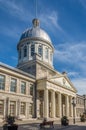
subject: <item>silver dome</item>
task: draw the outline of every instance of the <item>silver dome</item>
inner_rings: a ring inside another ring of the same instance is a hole
[[[22,40],[26,38],[39,38],[46,41],[50,43],[52,43],[50,38],[46,32],[42,29],[40,28],[39,24],[39,20],[37,19],[35,19],[31,22],[33,22],[33,27],[30,29],[25,30],[22,34],[20,40]]]

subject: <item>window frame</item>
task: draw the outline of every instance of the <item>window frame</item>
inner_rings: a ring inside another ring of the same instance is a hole
[[[21,102],[20,107],[20,113],[21,115],[25,115],[26,107],[26,103],[25,102]]]
[[[30,103],[29,110],[29,114],[32,115],[33,115],[33,103]]]
[[[19,49],[19,59],[21,59],[21,49]]]
[[[10,115],[13,116],[15,115],[16,109],[16,102],[14,101],[10,101]]]
[[[34,84],[30,84],[30,95],[33,96],[33,94]]]
[[[43,52],[42,45],[39,45],[38,48],[38,53],[41,57],[43,54]]]
[[[1,117],[4,113],[4,100],[0,100],[0,115]],[[1,109],[1,107],[2,107],[2,108]]]
[[[25,45],[23,49],[23,56],[26,57],[27,57],[27,46]]]
[[[26,82],[22,81],[21,82],[21,92],[22,94],[26,94]]]
[[[11,78],[10,87],[10,92],[16,92],[17,86],[17,79],[13,78]],[[11,82],[14,80],[16,82]]]
[[[0,74],[0,77],[4,77],[3,78],[3,80],[0,78],[0,90],[5,90],[5,75]]]
[[[49,57],[49,51],[47,47],[45,49],[45,58],[48,59]]]
[[[35,50],[35,45],[33,44],[31,44],[31,56],[34,56]]]
[[[53,56],[52,52],[50,52],[50,60],[52,63]]]

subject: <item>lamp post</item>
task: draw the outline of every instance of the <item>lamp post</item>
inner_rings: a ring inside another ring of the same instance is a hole
[[[75,112],[76,100],[74,96],[72,99],[73,111],[73,124],[75,124]]]

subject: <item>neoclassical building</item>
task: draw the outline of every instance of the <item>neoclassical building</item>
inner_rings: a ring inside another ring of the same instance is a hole
[[[33,24],[32,28],[27,29],[23,32],[17,45],[18,55],[18,64],[16,68],[0,63],[0,120],[2,120],[9,114],[16,117],[18,119],[24,120],[25,119],[40,118],[44,118],[44,117],[48,118],[59,119],[65,115],[69,117],[67,118],[72,118],[73,116],[73,111],[72,98],[75,97],[76,99],[76,88],[75,88],[65,72],[61,73],[55,70],[53,64],[53,60],[54,48],[51,40],[47,33],[40,27],[40,21],[37,19],[33,19],[32,24]],[[76,113],[76,108],[75,110],[75,115]]]
[[[81,117],[79,116],[85,114],[86,116],[86,95],[81,95],[77,94],[76,97],[76,117],[79,118]]]

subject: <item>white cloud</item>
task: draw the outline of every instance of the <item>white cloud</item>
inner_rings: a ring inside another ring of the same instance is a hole
[[[63,31],[60,25],[59,26],[58,18],[59,20],[57,11],[53,10],[47,10],[43,12],[42,13],[39,17],[43,24],[43,25],[47,26],[47,28],[53,31],[55,31],[57,28],[59,31]]]
[[[76,77],[80,74],[77,72],[72,72],[74,71],[70,72],[67,73],[69,77]]]
[[[25,7],[20,3],[17,2],[16,4],[16,1],[12,0],[14,1],[6,0],[8,1],[4,0],[1,0],[0,3],[1,4],[0,8],[4,9],[3,10],[7,12],[12,16],[18,17],[16,18],[19,19],[23,21],[29,21],[30,17],[32,17],[32,13],[31,15],[30,10],[27,10],[27,8],[23,8]]]
[[[72,82],[78,91],[78,94],[82,94],[80,95],[86,94],[86,78],[81,78],[79,79],[73,79]]]
[[[83,8],[84,7],[86,10],[86,0],[79,0],[79,1]]]
[[[78,65],[83,66],[83,64],[86,64],[86,42],[82,42],[78,43],[68,43],[60,44],[55,47],[55,53],[54,58],[62,62],[65,62],[77,64],[78,66],[80,66]]]
[[[5,27],[1,26],[0,27],[0,33],[6,35],[7,36],[11,36],[9,37],[15,38],[19,37],[20,29],[19,28],[15,28],[13,25],[13,27],[5,26],[7,27],[3,26]]]
[[[34,14],[33,14],[31,10],[32,10],[32,7],[29,7],[29,9],[25,7],[24,6],[21,2],[19,3],[13,0],[14,1],[6,0],[8,1],[2,0],[0,2],[1,6],[0,7],[1,8],[7,13],[13,17],[18,19],[16,20],[20,20],[26,22],[30,22],[31,24],[31,19],[32,19]],[[42,21],[41,24],[53,32],[58,31],[56,30],[63,31],[60,25],[59,24],[58,20],[59,20],[57,11],[53,10],[45,9],[39,16],[40,21]],[[9,32],[8,35],[12,34],[11,33],[10,34],[11,29],[6,27],[3,27],[4,32],[7,32],[5,31]],[[15,28],[14,28],[12,32],[13,33],[14,30],[15,33]]]

